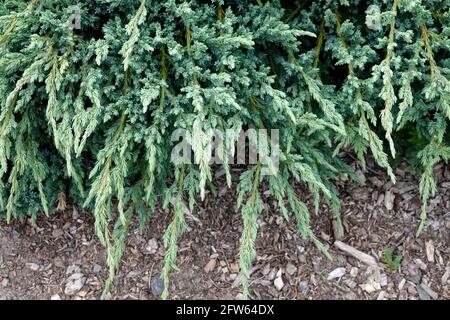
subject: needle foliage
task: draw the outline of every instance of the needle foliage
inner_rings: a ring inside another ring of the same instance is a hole
[[[422,169],[420,188],[423,204],[419,233],[425,228],[427,203],[437,190],[432,169],[439,163],[450,159],[449,133],[450,105],[450,0],[326,0],[310,1],[168,0],[164,1],[142,0],[2,0],[0,4],[0,215],[8,221],[54,212],[61,195],[67,195],[75,203],[83,206],[94,215],[96,234],[107,249],[107,261],[110,276],[105,283],[105,294],[109,289],[124,251],[131,220],[138,216],[141,226],[159,222],[149,219],[155,205],[162,205],[172,219],[163,238],[166,252],[162,274],[165,284],[164,299],[169,297],[169,273],[176,268],[177,242],[186,229],[185,202],[193,209],[215,183],[211,162],[211,128],[223,133],[228,129],[280,129],[279,170],[270,175],[263,173],[276,167],[270,159],[248,166],[241,176],[236,191],[243,222],[240,252],[240,264],[245,297],[249,295],[249,271],[256,254],[257,220],[264,208],[263,186],[276,201],[283,216],[296,222],[300,235],[314,242],[320,250],[329,255],[310,229],[310,213],[303,195],[295,187],[295,182],[302,182],[313,196],[316,212],[323,202],[331,206],[339,225],[339,198],[333,183],[345,173],[357,178],[339,156],[341,150],[353,150],[364,169],[369,153],[395,182],[390,160],[398,156],[397,147],[405,136],[414,137],[416,151],[406,160],[419,162]],[[195,160],[194,164],[175,163],[170,159],[175,143],[171,141],[172,132],[181,128],[189,133]],[[237,140],[237,135],[225,140],[219,155],[229,188],[232,184],[227,152]]]

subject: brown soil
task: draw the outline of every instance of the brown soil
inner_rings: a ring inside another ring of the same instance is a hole
[[[438,195],[431,201],[428,220],[423,235],[416,239],[420,206],[417,177],[398,168],[399,181],[394,187],[380,170],[372,170],[365,177],[365,187],[346,181],[340,182],[338,186],[342,203],[342,214],[347,234],[342,241],[376,258],[382,268],[379,275],[360,261],[346,255],[333,246],[335,240],[332,225],[332,215],[325,205],[319,215],[313,214],[312,225],[316,234],[328,248],[334,259],[329,262],[311,243],[303,240],[297,235],[295,221],[287,222],[281,217],[272,200],[266,199],[267,206],[259,220],[260,226],[257,242],[257,257],[251,278],[251,297],[255,299],[449,299],[450,271],[449,231],[450,227],[450,167],[441,166],[436,169],[439,189]],[[92,216],[70,207],[64,212],[47,218],[40,218],[35,226],[30,223],[6,225],[0,222],[0,299],[99,299],[106,274],[105,251],[94,234]],[[220,189],[217,199],[210,195],[193,213],[200,221],[189,219],[189,230],[180,241],[178,260],[179,271],[171,273],[171,299],[239,299],[241,291],[237,269],[240,232],[242,225],[239,213],[235,206],[235,190]],[[120,271],[116,277],[108,299],[157,299],[149,288],[149,283],[161,270],[164,252],[161,239],[170,219],[170,214],[156,212],[143,233],[132,227]],[[403,256],[400,268],[395,273],[379,261],[382,251],[392,247],[394,254]],[[69,294],[65,293],[67,279],[75,272],[85,285]],[[329,273],[338,268],[345,268],[345,275],[328,281]],[[156,239],[158,246],[153,254],[146,249],[150,239]],[[284,286],[278,291],[273,280],[281,276]],[[213,270],[204,270],[207,264]]]

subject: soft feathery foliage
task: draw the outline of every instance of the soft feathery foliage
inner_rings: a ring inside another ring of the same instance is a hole
[[[309,210],[292,183],[303,182],[313,195],[316,212],[322,199],[331,206],[339,225],[339,199],[333,183],[345,172],[356,178],[338,156],[342,148],[353,150],[364,169],[368,152],[395,182],[389,158],[396,156],[396,132],[406,130],[421,141],[421,150],[416,155],[423,167],[420,189],[423,203],[419,232],[424,228],[428,200],[436,191],[432,167],[450,158],[449,136],[450,104],[450,0],[322,0],[318,1],[130,0],[3,0],[0,4],[0,211],[9,221],[30,216],[35,220],[37,212],[52,213],[62,193],[93,211],[97,236],[106,247],[110,276],[105,285],[106,293],[119,266],[131,220],[137,215],[143,227],[147,223],[156,204],[161,202],[165,210],[172,204],[173,218],[164,236],[166,254],[162,274],[165,284],[164,299],[169,295],[169,272],[176,268],[177,242],[186,229],[184,199],[188,200],[191,211],[196,201],[201,201],[214,181],[211,165],[211,140],[207,129],[280,129],[280,163],[277,175],[264,175],[262,162],[250,167],[242,174],[236,191],[244,226],[241,239],[240,264],[247,297],[249,270],[256,254],[254,245],[258,227],[257,219],[264,207],[261,194],[263,185],[277,202],[281,213],[288,219],[293,215],[303,238],[311,240],[327,255],[324,248],[311,231]],[[180,127],[189,131],[196,162],[192,165],[172,163],[171,133]],[[237,138],[227,139],[220,158],[230,187],[231,178],[226,149],[231,147]],[[73,28],[69,22],[74,4],[80,7],[81,28]]]

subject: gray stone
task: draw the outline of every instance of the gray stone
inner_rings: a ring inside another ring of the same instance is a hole
[[[150,287],[151,291],[154,296],[160,296],[164,290],[164,282],[160,275],[156,275],[158,276],[153,277],[150,282]]]

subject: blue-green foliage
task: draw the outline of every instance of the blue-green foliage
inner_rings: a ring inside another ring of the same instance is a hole
[[[264,207],[261,195],[262,182],[266,182],[283,215],[296,218],[300,235],[312,240],[326,253],[310,229],[308,208],[293,186],[294,180],[305,183],[313,195],[317,212],[321,199],[331,205],[339,222],[339,199],[332,182],[351,170],[336,156],[344,147],[353,150],[364,168],[366,155],[370,153],[395,182],[388,156],[396,157],[396,131],[407,128],[426,143],[417,156],[424,168],[420,188],[423,199],[422,230],[428,199],[437,191],[431,170],[438,162],[450,159],[448,126],[450,117],[450,0],[299,1],[149,0],[7,0],[0,2],[0,212],[8,220],[52,212],[61,193],[94,212],[96,233],[107,248],[110,277],[105,285],[107,291],[119,265],[131,219],[137,215],[144,226],[157,202],[173,206],[173,219],[164,236],[166,255],[163,276],[166,285],[163,297],[168,298],[169,272],[176,267],[177,241],[186,227],[183,199],[187,199],[191,207],[205,197],[205,191],[214,180],[210,164],[208,129],[220,130],[257,128],[280,129],[280,170],[276,176],[261,175],[261,163],[251,166],[242,175],[237,191],[244,224],[240,253],[241,272],[244,277],[244,293],[248,293],[248,272],[254,258],[258,216]],[[175,165],[169,160],[172,151],[171,133],[179,127],[190,132],[197,165]],[[73,13],[72,5],[79,5],[82,28],[74,28],[68,23]],[[232,181],[225,151],[221,156],[229,187]]]

